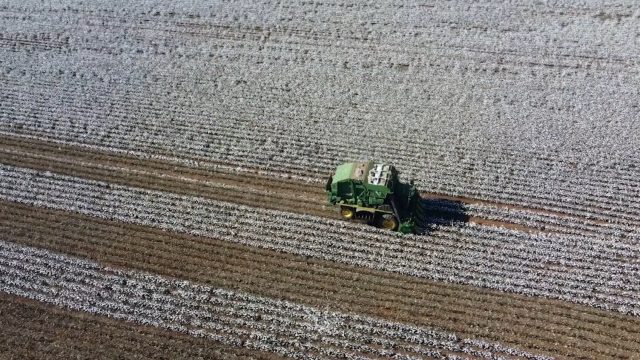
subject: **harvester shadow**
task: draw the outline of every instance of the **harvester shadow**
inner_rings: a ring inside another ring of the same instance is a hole
[[[463,202],[442,198],[428,198],[420,197],[420,210],[416,216],[416,234],[421,235],[427,235],[438,227],[447,226],[453,226],[469,222],[470,218]]]

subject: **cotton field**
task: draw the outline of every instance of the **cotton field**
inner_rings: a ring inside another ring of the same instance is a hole
[[[298,358],[435,358],[468,359],[632,358],[640,352],[640,172],[638,161],[640,114],[639,44],[640,11],[635,0],[529,2],[497,1],[389,1],[305,2],[179,1],[11,0],[0,4],[0,314],[4,324],[0,357],[89,358],[189,357]],[[401,234],[341,219],[338,211],[327,203],[324,184],[340,162],[370,160],[394,164],[404,182],[413,178],[421,196],[416,234]]]

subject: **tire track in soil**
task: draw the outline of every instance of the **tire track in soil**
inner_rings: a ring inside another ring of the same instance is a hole
[[[4,231],[12,241],[87,258],[113,266],[127,267],[231,289],[322,307],[326,307],[420,325],[433,326],[466,336],[497,341],[506,345],[570,357],[623,357],[640,351],[640,319],[561,301],[526,297],[460,285],[438,283],[406,276],[292,255],[207,238],[167,232],[142,226],[98,219],[62,211],[33,208],[25,205],[3,202],[0,206],[0,219]]]
[[[289,179],[268,177],[257,174],[236,174],[229,171],[190,167],[162,160],[144,159],[126,155],[98,151],[82,147],[0,135],[0,162],[5,164],[125,185],[134,186],[186,195],[198,196],[253,206],[257,205],[269,209],[280,210],[331,218],[340,218],[334,208],[327,205],[323,187],[313,183],[309,184]],[[550,214],[571,219],[579,219],[578,217],[558,212],[528,208],[482,200],[431,193],[420,192],[424,200],[445,200],[463,205],[480,204],[507,209],[525,210],[535,214]],[[552,232],[510,222],[473,216],[462,216],[444,209],[436,214],[446,219],[468,222],[486,226],[494,226],[531,233]],[[605,221],[592,220],[595,224],[604,225]],[[260,169],[249,169],[256,172]]]
[[[0,293],[0,312],[3,322],[0,332],[3,340],[0,344],[0,353],[11,358],[49,359],[56,358],[152,358],[161,355],[170,358],[219,358],[223,357],[231,359],[281,359],[277,355],[223,345],[209,339],[191,336],[150,326],[144,326],[78,311],[65,309],[17,296]]]

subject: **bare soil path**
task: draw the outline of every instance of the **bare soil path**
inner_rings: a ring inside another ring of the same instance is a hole
[[[569,357],[616,356],[640,352],[640,319],[560,301],[521,296],[467,286],[435,282],[401,275],[281,253],[208,238],[169,232],[142,226],[104,220],[62,211],[48,210],[4,202],[0,206],[0,229],[11,241],[87,258],[112,266],[131,268],[246,292],[349,312],[360,313],[392,320],[440,328],[466,336],[487,339],[533,351]]]
[[[334,208],[327,206],[324,191],[321,185],[304,183],[289,179],[285,175],[279,178],[270,177],[251,173],[240,174],[220,169],[208,169],[186,166],[161,160],[141,159],[133,156],[106,152],[80,147],[24,138],[0,136],[0,162],[11,165],[120,184],[232,202],[247,205],[255,205],[266,208],[333,218],[339,218]],[[494,206],[499,208],[525,210],[535,214],[551,214],[568,218],[576,218],[571,215],[543,210],[526,208],[469,198],[422,192],[422,199],[453,202],[462,205],[481,204]],[[482,225],[503,227],[514,230],[529,232],[542,232],[542,230],[510,222],[460,214],[448,213],[446,209],[438,212],[438,216],[455,220],[461,220]],[[595,224],[605,224],[595,220]]]

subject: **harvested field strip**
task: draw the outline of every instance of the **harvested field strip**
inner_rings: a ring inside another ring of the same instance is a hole
[[[82,146],[76,146],[24,137],[14,136],[7,136],[0,133],[0,149],[4,149],[38,155],[46,155],[71,161],[94,163],[95,165],[121,167],[186,176],[201,180],[208,180],[212,177],[258,189],[276,187],[289,190],[295,190],[304,194],[324,194],[324,189],[316,186],[301,187],[301,182],[289,179],[285,173],[275,177],[249,173],[239,174],[235,171],[228,170],[229,164],[211,162],[209,167],[199,167],[194,163],[186,165],[166,160],[144,158],[112,152],[101,151]],[[260,169],[251,169],[258,173]]]
[[[490,339],[507,344],[518,343],[527,347],[557,354],[596,354],[614,346],[622,354],[637,351],[640,344],[639,319],[561,302],[517,296],[462,286],[431,282],[419,279],[262,250],[217,240],[165,232],[145,227],[101,220],[64,212],[30,208],[16,204],[3,204],[2,223],[7,225],[3,230],[14,241],[85,257],[111,265],[156,272],[160,274],[188,279],[202,283],[277,297],[314,305],[384,317],[393,320],[435,326],[471,336]]]
[[[329,357],[355,355],[389,356],[395,354],[402,356],[417,355],[444,358],[457,353],[492,359],[497,355],[540,359],[544,357],[482,341],[460,338],[453,334],[431,329],[389,322],[369,317],[321,310],[303,305],[199,285],[182,280],[175,280],[146,273],[105,268],[94,262],[11,243],[0,242],[0,266],[3,270],[0,280],[0,287],[3,291],[71,308],[114,317],[123,320],[139,322],[192,334],[201,334],[231,345],[257,349],[269,349],[282,355],[298,357],[308,353]]]
[[[324,197],[312,194],[305,194],[304,190],[299,192],[284,188],[280,188],[275,181],[272,187],[235,184],[224,176],[219,177],[212,174],[205,180],[196,179],[190,176],[175,175],[166,172],[159,173],[146,170],[120,166],[100,165],[89,163],[62,160],[58,157],[46,155],[36,155],[25,153],[11,153],[0,147],[0,163],[22,166],[43,171],[48,171],[95,180],[105,180],[115,184],[135,186],[157,190],[168,191],[178,194],[197,196],[248,205],[260,204],[266,208],[291,211],[329,217],[338,218],[337,214],[324,206]]]
[[[36,301],[0,292],[0,314],[4,322],[0,330],[3,340],[0,344],[0,353],[12,358],[48,359],[57,358],[73,358],[90,356],[94,358],[114,358],[153,357],[161,353],[168,357],[193,358],[199,357],[216,358],[224,356],[231,359],[278,359],[275,354],[266,353],[228,346],[200,337],[186,335],[149,326],[143,326],[111,319],[107,317],[92,315],[85,312],[71,311]]]
[[[432,234],[427,243],[418,236],[404,236],[333,220],[232,204],[194,197],[188,197],[121,186],[3,166],[1,173],[5,180],[5,188],[0,189],[0,196],[9,200],[50,207],[78,211],[90,215],[213,237],[271,249],[444,281],[456,282],[537,296],[547,296],[631,314],[639,314],[640,294],[634,281],[640,271],[637,265],[626,264],[618,259],[640,257],[637,247],[584,237],[534,235],[485,227],[445,227]],[[496,276],[502,277],[502,282],[493,281]],[[211,225],[223,223],[224,227]],[[274,217],[282,221],[273,222]]]
[[[289,180],[250,174],[237,175],[217,169],[209,170],[199,169],[159,160],[143,159],[29,139],[0,136],[0,161],[4,163],[36,169],[53,171],[64,174],[154,189],[207,197],[250,205],[257,203],[262,204],[268,208],[306,213],[335,218],[335,212],[329,211],[323,206],[325,199],[323,188]],[[532,232],[549,231],[588,235],[593,233],[582,233],[558,228],[544,229],[505,212],[488,211],[490,207],[484,207],[484,212],[473,211],[468,214],[479,218],[470,220],[479,223]],[[522,213],[524,217],[532,217],[547,212],[526,209]],[[451,197],[452,200],[473,204],[478,200]],[[443,195],[424,194],[429,199],[449,198]],[[559,217],[571,218],[572,216],[551,212]],[[498,207],[510,207],[504,204],[489,204]],[[433,210],[447,210],[442,206]],[[620,224],[616,227],[622,229],[624,225]],[[563,224],[570,224],[560,219]],[[530,216],[525,212],[533,212]]]
[[[44,359],[85,357],[89,355],[94,358],[132,358],[157,356],[159,351],[163,351],[165,356],[184,358],[218,358],[222,357],[232,359],[274,359],[279,358],[274,354],[233,347],[200,337],[186,335],[149,326],[143,326],[82,312],[68,310],[2,292],[0,296],[0,313],[3,319],[3,326],[0,330],[3,340],[0,344],[0,352],[10,358],[40,358]]]
[[[68,162],[74,161],[82,163],[92,163],[96,166],[103,166],[124,167],[134,170],[138,169],[156,173],[165,173],[178,176],[188,176],[194,179],[207,180],[212,177],[258,189],[270,189],[277,186],[279,189],[296,190],[301,193],[324,194],[324,190],[315,186],[301,187],[301,182],[288,179],[286,174],[276,177],[268,177],[264,175],[249,173],[240,174],[221,168],[228,164],[214,164],[209,168],[194,167],[192,163],[188,166],[166,160],[152,159],[145,159],[129,155],[100,151],[85,147],[65,145],[59,143],[42,141],[20,137],[11,137],[0,135],[0,148],[8,151],[43,156],[47,155],[53,158],[59,158]],[[260,169],[253,169],[257,174]]]

